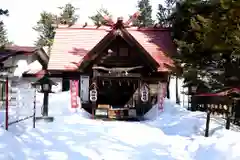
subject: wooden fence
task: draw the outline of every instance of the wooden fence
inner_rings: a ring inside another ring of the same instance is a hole
[[[239,113],[236,114],[236,112],[239,112],[236,108],[237,108],[236,101],[235,101],[230,98],[226,96],[213,96],[209,97],[205,96],[194,96],[192,97],[191,106],[191,110],[194,111],[202,111],[207,112],[206,128],[205,132],[205,136],[208,137],[209,133],[208,135],[209,130],[210,118],[211,115],[216,115],[220,116],[225,119],[226,119],[226,129],[229,129],[230,127],[230,122],[236,123],[239,119],[238,115],[240,115]]]

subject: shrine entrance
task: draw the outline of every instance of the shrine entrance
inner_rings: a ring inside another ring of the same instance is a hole
[[[134,93],[136,92],[138,88],[139,80],[135,78],[136,79],[130,78],[109,78],[99,77],[97,82],[99,91],[98,99],[97,103],[100,104],[108,104],[112,106],[112,108],[120,108],[127,107],[134,108],[137,100],[134,96],[133,98]]]
[[[127,75],[124,73],[118,72],[118,70],[131,70],[128,68],[135,68],[137,67],[131,67],[127,68],[125,67],[120,68],[116,67],[110,69],[116,71],[113,73],[105,73],[99,70],[95,70],[97,67],[94,70],[94,78],[93,78],[95,86],[97,86],[96,91],[97,89],[97,100],[93,104],[93,113],[97,116],[105,116],[109,118],[123,119],[136,118],[141,118],[144,114],[143,110],[141,109],[142,105],[149,105],[150,107],[149,100],[148,89],[144,92],[142,81],[141,74],[136,71],[133,73],[128,73]],[[90,96],[91,98],[91,93]]]

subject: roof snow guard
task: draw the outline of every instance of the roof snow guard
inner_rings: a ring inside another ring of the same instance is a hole
[[[137,44],[136,45],[141,47],[141,49],[145,50],[156,63],[158,65],[157,70],[160,72],[164,72],[169,71],[169,66],[173,66],[173,60],[169,57],[176,54],[176,48],[173,43],[171,39],[170,32],[168,29],[146,28],[137,28],[129,27],[129,28],[122,26],[121,28],[118,20],[114,26],[106,27],[108,26],[103,26],[96,28],[96,26],[86,26],[88,27],[74,25],[70,27],[64,26],[60,26],[56,31],[53,47],[52,48],[48,65],[48,71],[61,71],[76,70],[79,68],[74,64],[78,63],[79,67],[88,53],[92,52],[95,47],[101,43],[106,43],[105,39],[111,35],[115,31],[121,31],[130,36],[132,41]],[[70,52],[77,48],[78,52],[78,55],[70,54]],[[65,67],[69,65],[71,69]]]

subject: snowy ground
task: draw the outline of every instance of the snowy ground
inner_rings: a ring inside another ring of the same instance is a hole
[[[154,117],[157,110],[155,107],[145,116],[151,119],[143,122],[105,122],[98,120],[90,120],[88,114],[81,110],[73,112],[68,109],[69,105],[65,103],[70,99],[68,92],[54,95],[50,99],[50,114],[55,117],[55,122],[46,124],[47,123],[37,122],[37,129],[33,129],[31,120],[11,126],[8,133],[0,129],[0,159],[5,160],[9,159],[20,160],[75,160],[116,160],[126,160],[128,159],[135,160],[204,160],[208,159],[215,160],[236,160],[240,159],[240,154],[238,150],[240,147],[240,132],[228,131],[224,129],[224,121],[220,119],[214,118],[211,122],[210,138],[203,137],[205,124],[205,114],[198,112],[191,112],[187,111],[181,107],[174,104],[166,99],[164,105],[165,109],[163,113],[158,113],[158,117]],[[231,127],[235,130],[238,130],[238,127]]]

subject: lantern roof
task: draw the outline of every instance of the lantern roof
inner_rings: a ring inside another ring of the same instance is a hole
[[[44,76],[36,81],[37,82],[32,83],[32,85],[36,85],[45,84],[55,85],[56,87],[57,83],[53,81],[49,78],[49,77],[45,75],[46,76]]]

